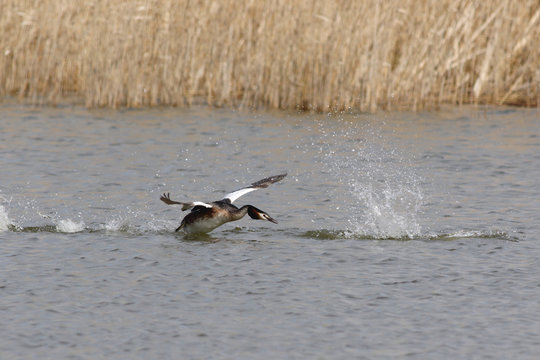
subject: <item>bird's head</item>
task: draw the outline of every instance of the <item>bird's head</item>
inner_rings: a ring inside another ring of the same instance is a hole
[[[249,206],[248,210],[248,214],[252,219],[259,220],[266,220],[271,222],[277,224],[277,221],[270,216],[270,215],[263,211],[253,206]]]

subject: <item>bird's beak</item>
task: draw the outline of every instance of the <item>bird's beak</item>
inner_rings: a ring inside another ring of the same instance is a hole
[[[261,211],[257,211],[257,218],[261,220],[267,220],[275,224],[277,224],[277,221],[271,217],[271,216],[266,213]]]
[[[275,224],[279,223],[274,219],[272,217],[268,216],[266,219],[271,222]]]

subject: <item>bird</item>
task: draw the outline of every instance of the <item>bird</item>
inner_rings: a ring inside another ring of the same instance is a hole
[[[252,205],[245,205],[240,208],[232,204],[238,198],[250,192],[264,188],[285,178],[287,173],[271,176],[257,181],[246,187],[234,191],[226,195],[223,199],[209,203],[199,201],[187,202],[180,202],[171,200],[170,193],[165,193],[160,196],[160,200],[169,205],[181,205],[182,212],[191,208],[190,213],[185,216],[181,222],[180,226],[176,228],[175,232],[182,230],[186,233],[191,234],[202,234],[207,233],[228,222],[240,220],[247,214],[253,219],[258,220],[266,220],[277,225],[277,221],[268,214]]]

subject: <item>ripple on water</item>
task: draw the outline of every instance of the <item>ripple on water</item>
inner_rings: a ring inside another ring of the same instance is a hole
[[[426,241],[430,240],[447,241],[452,241],[462,239],[472,239],[476,238],[485,239],[495,239],[513,241],[519,241],[518,237],[512,236],[505,232],[499,231],[458,231],[453,233],[439,234],[421,234],[413,236],[406,235],[397,237],[389,236],[377,236],[360,233],[355,233],[349,230],[331,230],[324,229],[320,230],[312,230],[300,233],[300,237],[324,240],[351,239],[362,240],[391,240],[398,241],[421,240]]]

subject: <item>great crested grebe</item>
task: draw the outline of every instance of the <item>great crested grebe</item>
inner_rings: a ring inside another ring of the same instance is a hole
[[[182,211],[191,209],[191,212],[184,217],[180,225],[175,231],[182,230],[187,233],[207,233],[228,222],[239,220],[247,214],[253,219],[258,220],[267,220],[273,223],[278,222],[265,212],[251,205],[245,205],[239,208],[232,204],[238,198],[252,191],[266,187],[283,179],[288,174],[284,174],[268,177],[253,183],[249,186],[243,188],[232,192],[220,200],[208,203],[198,201],[192,202],[179,202],[171,200],[169,192],[160,196],[160,200],[169,205],[182,205]]]

